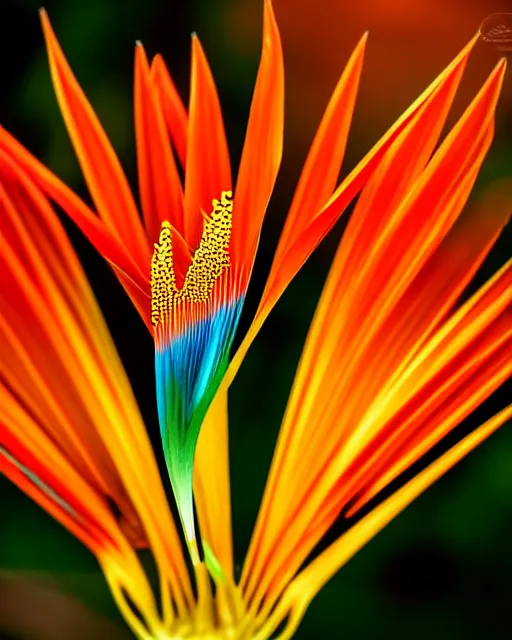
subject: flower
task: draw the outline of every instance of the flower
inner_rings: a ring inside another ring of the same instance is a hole
[[[480,204],[464,207],[493,136],[494,113],[505,69],[501,60],[461,118],[439,146],[438,142],[474,40],[459,55],[336,188],[358,85],[366,37],[359,42],[332,96],[303,168],[256,317],[231,362],[228,356],[254,262],[261,225],[281,159],[283,118],[283,66],[278,32],[269,0],[265,2],[263,49],[236,186],[232,196],[229,157],[215,86],[197,36],[192,37],[191,104],[186,112],[160,56],[149,63],[140,43],[135,53],[135,114],[142,222],[120,164],[64,57],[43,11],[42,19],[57,96],[97,212],[90,209],[2,128],[0,134],[0,301],[2,465],[8,476],[81,539],[97,557],[123,615],[138,638],[271,638],[282,624],[279,639],[291,638],[314,594],[351,556],[412,500],[512,415],[510,405],[396,489],[393,483],[448,434],[511,374],[511,261],[461,306],[457,302],[510,216],[510,198],[495,188]],[[256,526],[240,578],[233,570],[227,443],[227,391],[264,320],[307,258],[357,193],[361,192],[333,263],[304,347],[284,418]],[[89,286],[50,202],[60,205],[107,260],[155,338],[156,394],[165,457],[195,577],[195,592],[137,404]],[[159,595],[154,594],[134,549],[146,546],[155,559],[159,575]],[[340,514],[352,526],[312,560],[307,560]],[[201,536],[194,529],[194,499]],[[182,186],[174,153],[185,175]]]

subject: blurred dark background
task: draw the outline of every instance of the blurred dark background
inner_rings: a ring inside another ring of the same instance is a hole
[[[510,603],[512,599],[512,431],[509,424],[422,497],[351,561],[313,602],[297,638],[371,638],[392,635],[397,639],[510,639]],[[242,332],[255,308],[299,171],[324,107],[349,54],[364,31],[371,30],[365,65],[343,173],[347,172],[472,36],[487,14],[512,9],[511,0],[358,0],[274,0],[285,56],[287,99],[284,161],[266,220],[256,270],[242,324]],[[45,6],[68,59],[106,129],[134,185],[135,167],[132,109],[133,42],[140,38],[150,55],[161,51],[185,100],[188,94],[190,32],[196,30],[203,43],[218,85],[235,168],[240,154],[260,49],[262,0],[48,0]],[[3,480],[0,540],[0,636],[7,638],[129,638],[94,559],[76,540],[19,491]],[[232,474],[236,559],[241,564],[248,543],[281,418],[309,322],[343,225],[329,236],[290,287],[262,331],[233,386],[230,400]],[[37,12],[40,0],[0,0],[0,80],[1,84],[0,121],[84,197],[84,186],[53,95]],[[152,379],[153,353],[150,337],[107,267],[70,224],[66,223],[110,326],[159,454]],[[476,194],[502,176],[512,176],[512,78],[508,71],[499,109],[496,138],[476,188]],[[480,42],[473,53],[451,120],[465,107],[500,55]],[[512,234],[509,226],[473,285],[481,283],[511,255]],[[501,389],[466,429],[504,404],[507,394]],[[22,632],[15,627],[22,618],[41,621]],[[60,619],[64,627],[48,623]]]

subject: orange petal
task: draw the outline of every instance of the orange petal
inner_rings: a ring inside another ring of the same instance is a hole
[[[332,577],[367,543],[412,502],[470,452],[496,431],[499,427],[512,418],[512,404],[482,425],[422,471],[353,526],[310,563],[291,583],[261,630],[262,637],[269,637],[282,622],[286,620],[285,628],[279,635],[280,640],[289,640],[295,632],[313,598]]]
[[[390,146],[404,130],[408,130],[411,138],[418,141],[415,157],[402,188],[410,182],[426,161],[436,142],[459,83],[469,55],[477,38],[475,37],[396,122],[348,176],[342,182],[327,204],[308,220],[304,219],[301,225],[289,230],[280,241],[279,245],[256,316],[242,343],[232,360],[227,374],[229,381],[233,380],[247,352],[269,313],[293,278],[312,252],[329,231],[348,205],[365,184],[376,169]]]
[[[512,284],[512,262],[506,266],[433,335],[414,358],[410,358],[394,383],[392,379],[375,395],[346,448],[345,458],[350,461],[339,477],[327,501],[341,509],[351,502],[347,517],[429,450],[487,398],[512,372],[512,316],[510,310],[510,288]]]
[[[394,385],[384,387],[352,434],[352,439],[345,448],[334,452],[309,492],[308,504],[316,494],[314,514],[295,543],[288,540],[288,532],[283,534],[281,554],[281,569],[277,571],[267,591],[269,607],[344,507],[351,505],[344,515],[349,518],[364,504],[435,445],[486,399],[512,372],[512,316],[510,312],[510,288],[512,284],[511,262],[472,300],[462,308],[446,326],[442,327],[411,364],[411,374],[406,370]],[[315,478],[317,472],[304,456],[303,465]],[[338,420],[331,423],[330,431],[336,432],[335,425],[343,422],[344,416],[340,410]],[[296,485],[303,482],[296,468]],[[327,494],[319,495],[327,486],[331,486]],[[288,494],[294,491],[289,483]],[[310,439],[308,446],[313,447]]]
[[[400,365],[419,349],[444,319],[471,280],[493,245],[512,212],[512,186],[497,183],[489,188],[480,201],[464,212],[407,289],[379,330],[367,352],[372,354],[372,360],[365,383],[360,386],[360,392],[354,400],[367,408],[384,381],[397,375]]]
[[[66,451],[68,460],[87,472],[83,450],[88,448],[97,468],[90,470],[87,478],[94,487],[105,487],[129,522],[135,514],[144,531],[161,573],[164,603],[172,591],[179,610],[184,613],[188,610],[192,595],[178,535],[170,514],[152,448],[126,376],[110,336],[75,255],[55,214],[44,196],[12,161],[1,162],[0,214],[0,272],[2,280],[0,291],[0,339],[5,342],[2,350],[17,356],[13,361],[0,362],[0,374],[15,397],[24,397],[23,409],[30,413],[42,433],[50,434],[64,447],[71,442],[73,448]],[[10,339],[13,335],[19,337],[18,341]],[[171,612],[165,604],[166,616]]]
[[[19,427],[2,434],[2,442],[6,445],[0,447],[0,469],[11,480],[67,528],[95,554],[123,614],[127,622],[139,638],[159,637],[169,623],[164,614],[161,619],[149,581],[133,549],[123,536],[105,500],[94,492],[67,462],[54,442],[38,433],[37,427],[20,406],[15,412],[11,411],[7,418],[8,427]],[[130,605],[126,607],[126,600],[130,600]],[[0,416],[5,407],[1,405]],[[137,611],[137,616],[133,612],[134,607]]]
[[[422,255],[432,251],[433,243],[445,235],[446,227],[459,213],[464,201],[457,201],[457,208],[449,207],[449,195],[459,184],[462,176],[467,175],[468,187],[473,172],[475,177],[492,137],[489,127],[492,121],[506,65],[500,62],[464,114],[449,134],[415,185],[414,178],[419,172],[413,171],[411,180],[403,180],[403,174],[408,175],[412,150],[406,131],[400,136],[375,173],[358,202],[341,245],[339,269],[344,271],[343,283],[358,283],[365,296],[371,297],[373,288],[379,288],[384,280],[390,289],[395,285],[388,277],[391,272],[396,280],[402,275],[408,257],[421,258],[414,253],[418,246],[422,248]],[[402,271],[395,270],[398,264],[404,264]],[[407,257],[402,252],[402,247],[407,247]],[[369,286],[364,288],[365,279]],[[392,252],[394,258],[389,261]],[[401,181],[397,183],[396,175]]]
[[[220,198],[222,191],[232,191],[229,154],[218,96],[210,69],[203,50],[198,38],[195,34],[192,38],[192,62],[187,157],[185,176],[185,230],[184,237],[191,249],[197,248],[203,229],[204,214],[211,212],[212,200]]]
[[[332,95],[315,136],[295,191],[291,206],[285,221],[274,258],[275,263],[279,262],[281,253],[287,250],[292,242],[326,204],[335,189],[343,159],[359,85],[367,39],[367,32],[361,39],[354,50],[344,70]]]
[[[241,285],[242,291],[246,288],[253,265],[264,215],[275,183],[282,156],[284,107],[284,71],[280,37],[270,0],[265,0],[263,27],[263,49],[252,101],[246,136],[241,159],[233,206],[233,227],[230,253],[234,263],[242,275]]]
[[[364,365],[363,355],[370,352],[371,341],[421,267],[435,250],[459,214],[490,141],[492,115],[503,71],[501,65],[492,75],[475,101],[443,144],[407,198],[398,208],[384,209],[383,213],[389,212],[389,219],[384,218],[378,237],[374,238],[374,224],[361,223],[359,242],[346,242],[344,237],[332,268],[310,336],[318,343],[329,326],[335,325],[340,338],[336,340],[336,346],[328,357],[322,356],[321,369],[319,363],[320,349],[311,344],[308,351],[312,360],[303,372],[315,370],[315,379],[319,380],[328,367],[335,366],[338,374],[327,377],[323,398],[328,402],[330,389],[342,384],[348,394],[347,379],[358,380],[355,369]],[[377,171],[362,196],[354,213],[356,226],[359,215],[372,217],[378,193],[387,189],[388,184],[396,185],[395,173],[401,165],[392,166],[401,159],[399,151],[406,149],[405,140],[398,139],[387,159]],[[361,265],[359,272],[353,272],[352,259]],[[303,406],[301,418],[304,424],[307,417]],[[312,390],[310,386],[307,392],[311,398]],[[384,198],[393,198],[391,193]]]
[[[66,212],[97,250],[108,262],[117,266],[142,290],[147,289],[149,296],[149,277],[146,273],[147,269],[139,270],[139,265],[134,263],[132,257],[121,244],[119,240],[107,229],[103,221],[75,194],[50,171],[32,155],[10,134],[0,126],[0,150],[4,152],[4,158],[8,157],[16,162],[34,181],[40,189],[44,192]]]
[[[392,143],[403,131],[408,130],[411,147],[415,149],[415,154],[407,165],[407,170],[401,178],[402,194],[422,169],[437,142],[460,81],[469,55],[476,39],[474,38],[454,60],[397,121],[340,185],[327,204],[311,219],[309,223],[290,238],[286,250],[282,249],[279,262],[274,263],[260,308],[265,308],[266,316],[286,287],[311,253],[373,173]]]
[[[242,269],[248,279],[255,253],[262,221],[273,187],[281,160],[284,98],[284,76],[280,40],[270,1],[266,0],[264,18],[263,50],[254,94],[235,196],[231,252],[233,263],[237,269]],[[227,389],[232,378],[228,374],[213,401],[201,429],[195,459],[194,480],[201,531],[226,573],[231,576],[233,570],[228,442]],[[216,453],[212,455],[213,443]]]
[[[147,58],[142,45],[138,44],[135,51],[135,119],[139,184],[139,188],[147,235],[151,245],[157,242],[163,221],[170,221],[182,234],[184,229],[183,191],[165,127],[164,119],[151,77]]]
[[[0,468],[9,478],[67,528],[97,555],[108,552],[109,548],[116,547],[120,532],[104,498],[92,490],[60,453],[51,440],[37,433],[37,426],[31,423],[29,416],[4,393],[5,389],[0,380],[0,396],[2,400],[2,407],[0,411],[0,424],[2,424],[2,445],[0,449]],[[38,452],[36,458],[34,451]]]
[[[151,73],[152,79],[156,87],[160,104],[165,120],[168,133],[175,148],[182,167],[185,168],[186,164],[188,120],[188,115],[161,55],[157,54],[153,59],[151,65]]]
[[[106,227],[104,223],[65,185],[35,158],[4,129],[0,127],[0,161],[3,165],[3,170],[19,176],[21,168],[26,172],[45,193],[51,198],[67,213],[102,256],[107,260],[125,289],[149,330],[153,330],[150,315],[150,293],[149,274],[141,273],[137,265],[132,261],[132,257]]]
[[[149,263],[150,258],[148,245],[128,183],[113,149],[95,114],[72,73],[53,32],[46,12],[42,9],[40,13],[45,37],[54,87],[65,122],[88,186],[100,216],[113,234],[126,248],[143,272]]]
[[[371,445],[376,451],[368,461],[367,472],[363,482],[352,486],[355,498],[346,514],[349,518],[397,477],[409,468],[438,443],[512,375],[512,323],[510,317],[499,323],[507,327],[496,326],[471,348],[474,354],[471,360],[466,356],[468,360],[463,371],[457,371],[456,377],[438,376],[421,391],[422,400],[434,387],[434,383],[439,386],[427,401],[417,402],[420,406],[416,409],[407,408],[399,414],[407,416],[400,426],[386,442],[384,447],[379,447],[379,441]],[[387,424],[383,432],[383,438],[388,430]],[[366,451],[364,455],[370,457],[370,451]],[[395,424],[399,421],[394,419]]]
[[[407,180],[404,176],[418,174],[423,164],[410,146],[407,127],[397,138],[365,189],[353,214],[354,225],[361,235],[360,242],[342,241],[313,322],[291,395],[243,577],[243,583],[255,607],[280,572],[290,577],[289,552],[306,533],[323,501],[339,475],[355,454],[343,448],[343,439],[353,437],[354,443],[361,444],[358,423],[365,405],[356,401],[373,363],[372,345],[378,342],[381,327],[415,276],[434,252],[460,213],[492,136],[492,118],[504,68],[501,62],[468,110],[419,178]],[[376,209],[382,216],[377,237],[373,237],[375,226],[372,217]],[[347,257],[342,259],[347,246],[354,250],[347,253],[360,266],[357,271]],[[299,562],[305,559],[309,551],[303,547],[303,557],[294,558]]]

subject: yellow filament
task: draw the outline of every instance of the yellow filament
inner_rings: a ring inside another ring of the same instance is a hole
[[[199,245],[194,254],[181,289],[177,289],[173,257],[172,230],[169,222],[163,221],[158,243],[155,242],[151,265],[152,322],[155,326],[174,309],[183,302],[204,303],[210,300],[215,282],[230,265],[228,250],[232,226],[232,191],[223,191],[220,200],[212,200],[212,212],[204,225],[202,236]]]

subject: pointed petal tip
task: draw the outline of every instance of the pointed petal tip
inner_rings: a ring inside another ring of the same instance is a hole
[[[145,49],[141,41],[136,39],[135,44],[135,68],[141,70],[141,66],[145,72],[149,73],[149,63]]]
[[[39,15],[44,38],[46,45],[49,57],[51,57],[53,48],[60,49],[55,33],[52,26],[47,12],[45,8],[41,8],[39,11]]]
[[[51,28],[49,19],[48,14],[45,7],[40,7],[38,11],[39,16],[43,29],[44,30],[48,28],[52,29]]]
[[[145,49],[141,41],[136,39],[135,44],[135,65],[139,65],[144,62],[144,66],[149,68],[149,64]]]
[[[453,60],[447,69],[453,69],[462,66],[466,64],[467,60],[479,38],[478,33],[476,33]]]
[[[195,56],[200,55],[204,58],[206,58],[203,47],[199,38],[197,32],[192,32],[191,35],[192,62],[193,66],[194,64]]]
[[[507,67],[508,61],[507,57],[503,56],[505,57],[500,58],[500,59],[497,66],[505,72]]]
[[[273,4],[271,0],[265,0],[264,11],[264,17],[269,19],[273,22],[275,22],[275,14]]]
[[[360,38],[354,50],[353,55],[359,58],[364,56],[369,35],[369,31],[367,29]]]
[[[496,98],[497,100],[502,85],[507,66],[507,58],[501,58],[495,66],[489,76],[487,81],[487,85],[490,91],[496,92]]]
[[[476,43],[479,40],[480,36],[478,32],[477,31],[462,50],[460,55],[469,55],[469,54]]]
[[[263,33],[265,34],[274,33],[274,36],[279,38],[279,30],[277,24],[273,7],[271,0],[265,0],[264,6],[263,23]],[[267,36],[264,40],[263,45],[271,45],[271,39]]]
[[[477,31],[469,42],[467,46],[468,47],[473,45],[478,41],[480,36],[478,31]]]
[[[44,35],[47,37],[48,33],[53,35],[53,30],[48,13],[45,7],[40,7],[38,11],[39,16]]]

